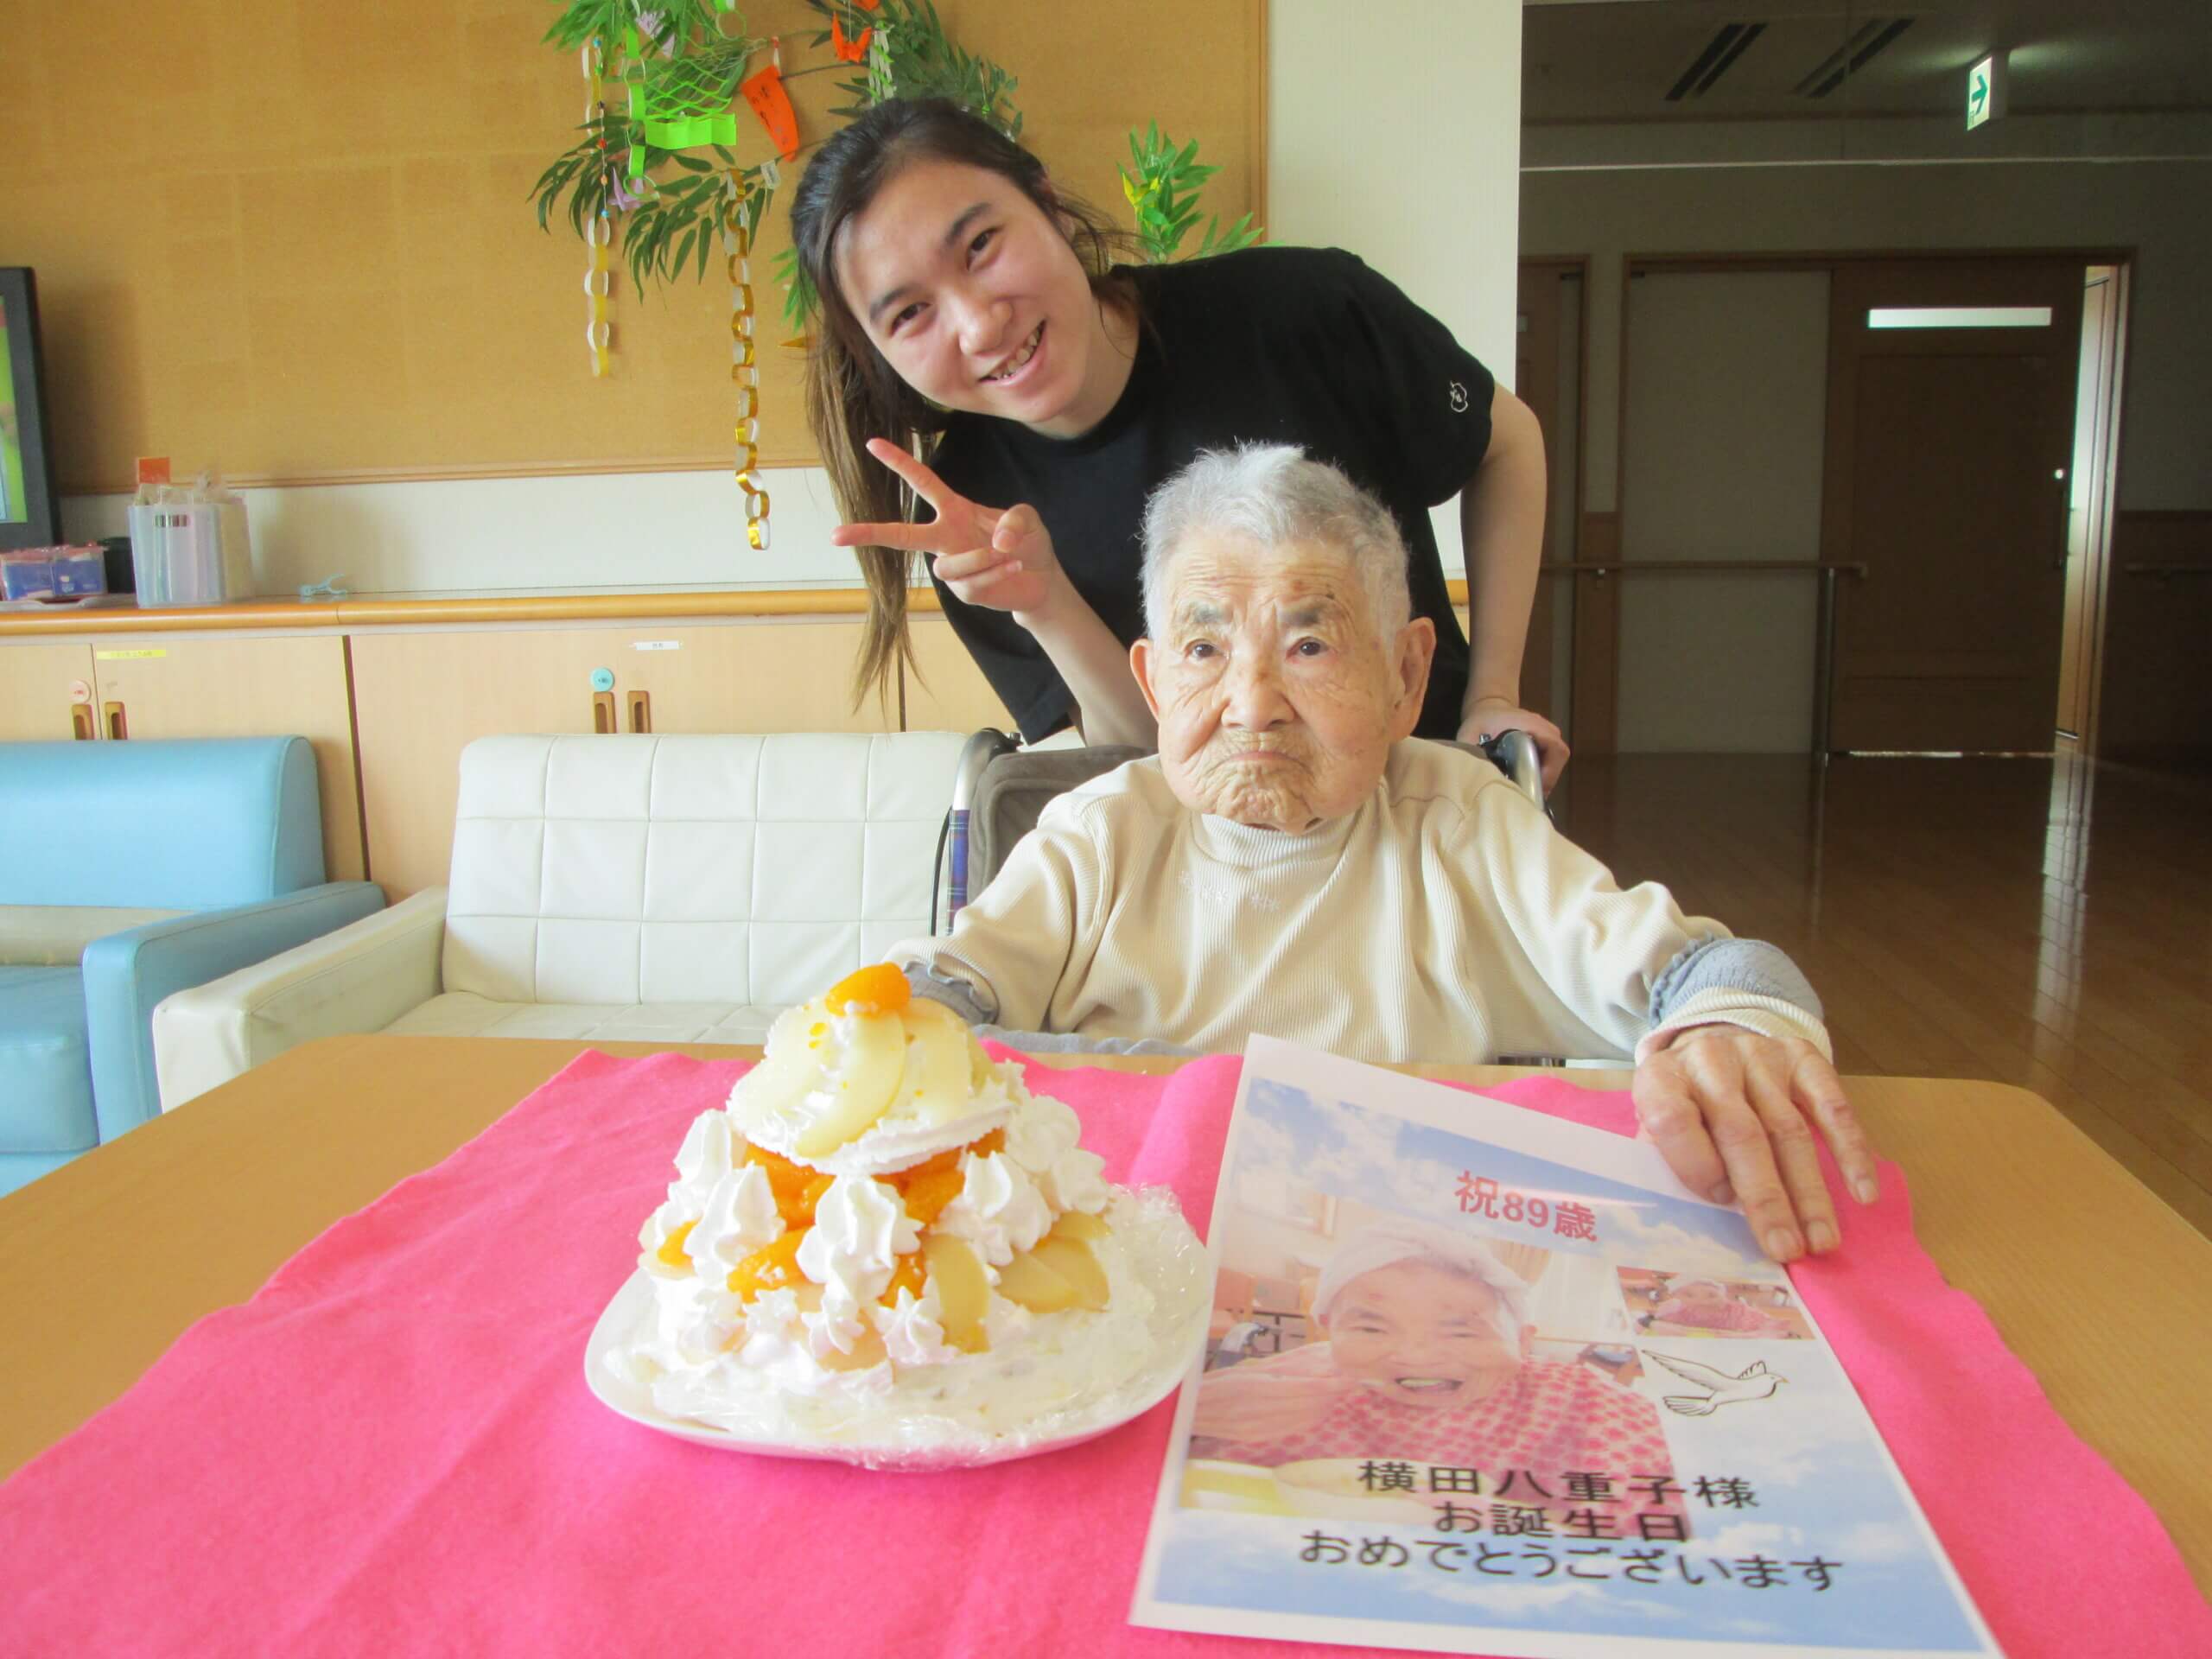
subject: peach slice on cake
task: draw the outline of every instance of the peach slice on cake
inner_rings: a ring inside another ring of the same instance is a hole
[[[829,1104],[793,1139],[792,1152],[802,1160],[824,1156],[867,1131],[890,1105],[906,1065],[905,1024],[896,1013],[850,1015],[831,1032],[846,1039],[833,1058],[828,1079]]]
[[[950,1122],[967,1114],[971,1105],[972,1075],[969,1029],[956,1013],[941,1003],[925,998],[909,1002],[903,1015],[907,1035],[904,1072],[891,1109],[900,1116],[910,1115],[930,1127]]]
[[[1080,1238],[1063,1236],[1057,1229],[1033,1248],[1032,1257],[1072,1286],[1076,1306],[1093,1311],[1104,1311],[1109,1301],[1108,1278],[1089,1245]]]
[[[921,1248],[930,1278],[938,1287],[941,1322],[947,1344],[969,1353],[983,1352],[989,1347],[983,1323],[991,1287],[982,1262],[967,1242],[949,1235],[931,1233],[923,1236]]]
[[[1079,1296],[1076,1286],[1032,1253],[1017,1253],[1000,1267],[997,1290],[1008,1300],[1039,1316],[1077,1306]]]

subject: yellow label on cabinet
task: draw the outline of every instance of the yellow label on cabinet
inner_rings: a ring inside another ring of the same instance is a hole
[[[94,652],[96,660],[111,660],[166,658],[166,648],[131,648],[133,649],[99,650]]]

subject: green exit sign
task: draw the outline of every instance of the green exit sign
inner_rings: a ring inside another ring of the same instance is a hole
[[[1967,74],[1966,127],[1969,131],[2005,113],[2005,65],[2002,54],[1993,54],[1974,65]]]

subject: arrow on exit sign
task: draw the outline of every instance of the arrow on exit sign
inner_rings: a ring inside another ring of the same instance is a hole
[[[2000,58],[1993,54],[1977,63],[1968,71],[1966,128],[1970,130],[2004,113],[2004,71]]]

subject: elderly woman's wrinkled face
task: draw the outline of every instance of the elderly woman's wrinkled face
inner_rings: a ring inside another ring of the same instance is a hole
[[[1499,1326],[1500,1298],[1492,1287],[1471,1275],[1429,1261],[1409,1259],[1361,1274],[1346,1284],[1330,1305],[1326,1323],[1333,1363],[1340,1375],[1399,1404],[1441,1410],[1481,1401],[1510,1381],[1522,1362],[1522,1343],[1508,1340]]]
[[[1345,556],[1335,548],[1303,543],[1268,548],[1245,537],[1201,532],[1186,540],[1167,565],[1166,638],[1139,640],[1132,650],[1132,665],[1159,722],[1160,755],[1166,780],[1185,806],[1258,827],[1296,832],[1351,812],[1376,787],[1393,742],[1409,734],[1419,716],[1434,637],[1433,623],[1417,617],[1389,641],[1380,637],[1364,585]]]

